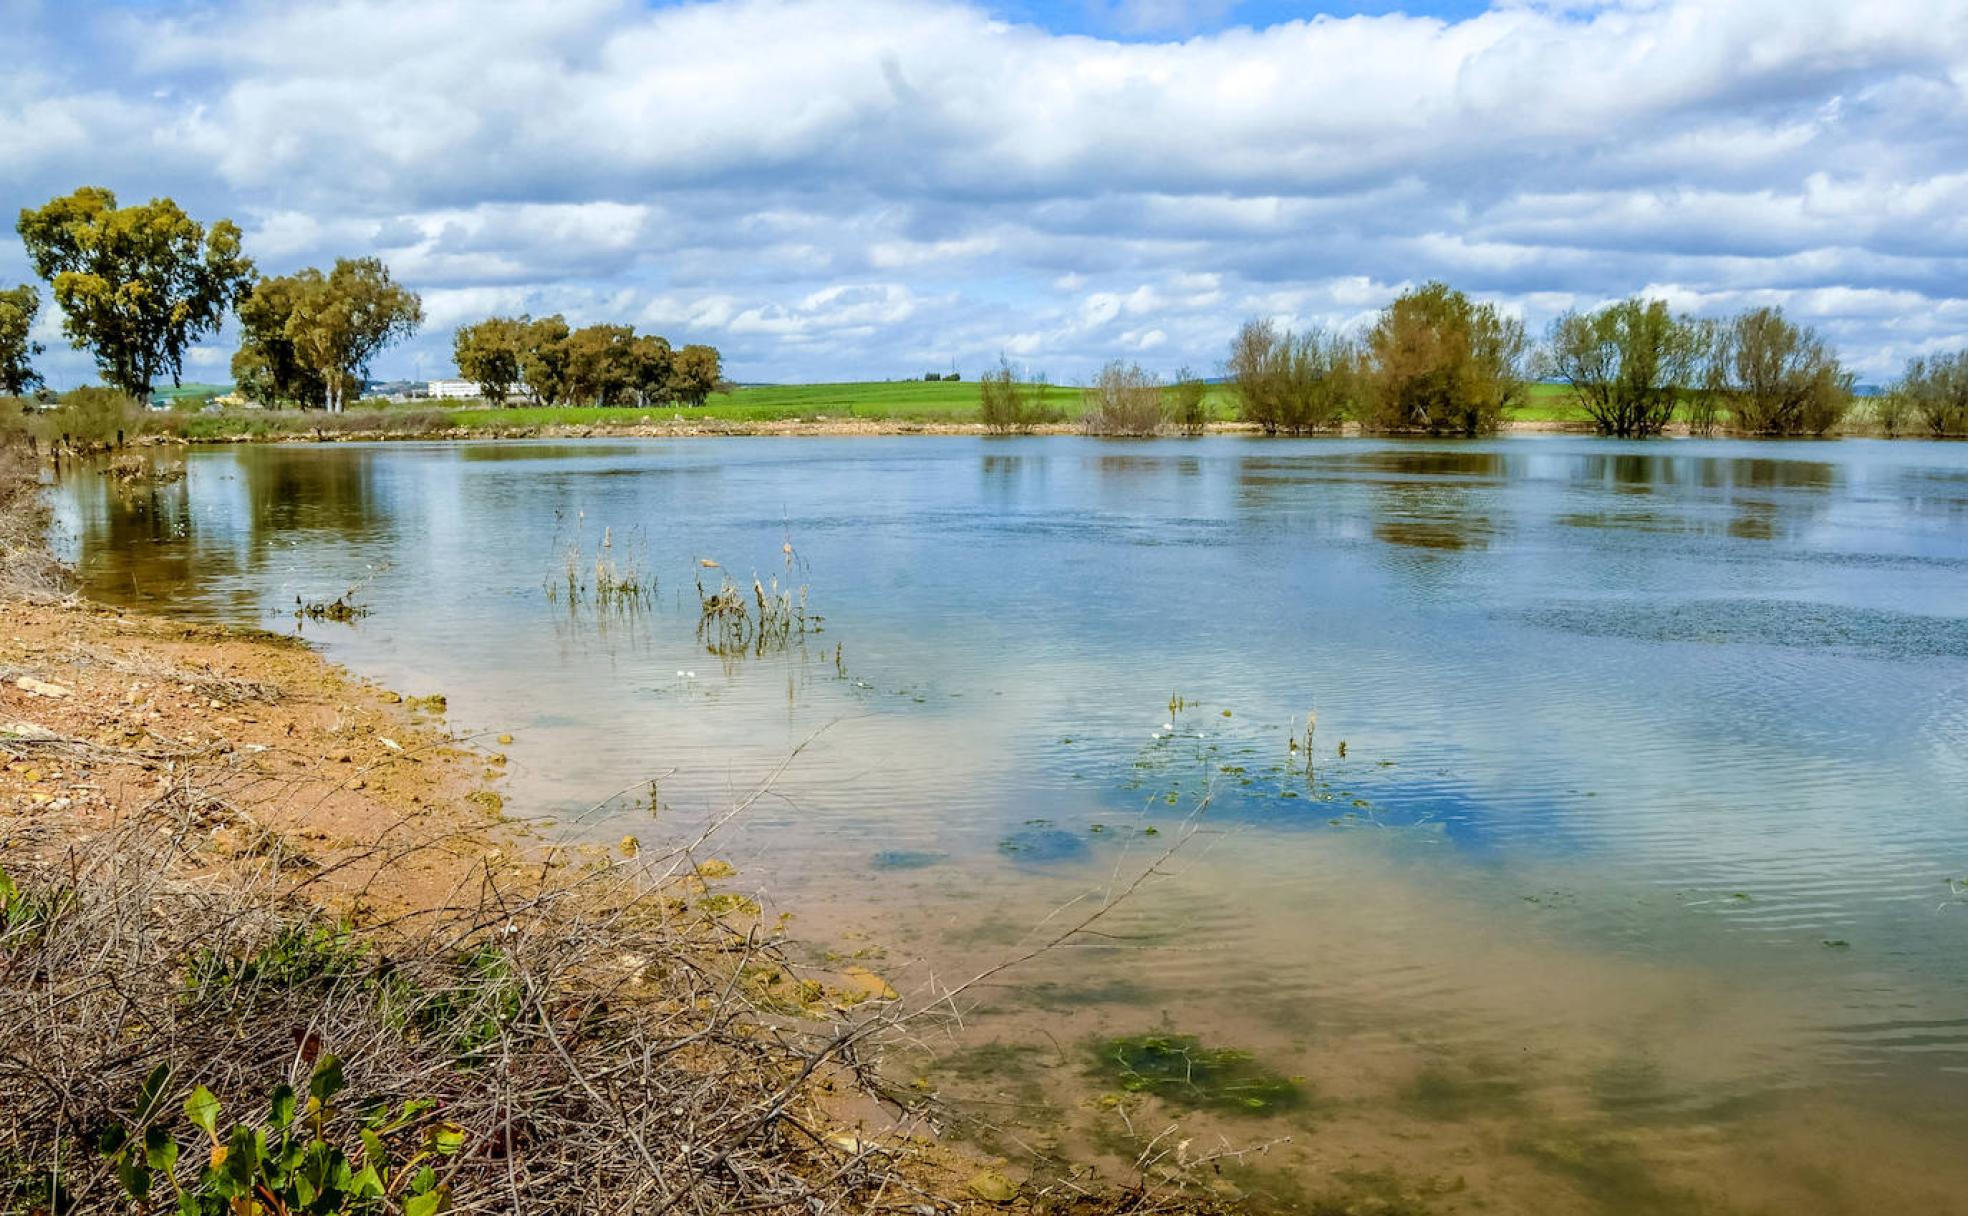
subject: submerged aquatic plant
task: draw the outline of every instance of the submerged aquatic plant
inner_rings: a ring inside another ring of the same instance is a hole
[[[590,556],[585,539],[585,512],[578,512],[572,534],[557,542],[557,558],[544,583],[549,602],[558,602],[564,597],[571,608],[587,602],[602,608],[633,609],[644,607],[657,591],[657,579],[647,571],[647,545],[640,528],[632,528],[618,545],[612,527],[605,527]]]
[[[784,547],[789,585],[783,589],[777,574],[764,581],[754,573],[749,590],[738,585],[714,559],[699,558],[696,581],[700,604],[698,635],[712,653],[725,658],[764,653],[821,630],[822,618],[808,609],[808,586],[802,583],[795,590],[789,586],[796,557],[789,541]],[[711,588],[705,584],[705,572],[720,570],[719,583]],[[836,650],[836,668],[844,675],[844,667]]]
[[[1204,1047],[1197,1036],[1178,1034],[1147,1034],[1107,1039],[1098,1044],[1095,1054],[1095,1069],[1128,1092],[1151,1093],[1167,1101],[1190,1108],[1256,1114],[1298,1106],[1305,1096],[1297,1083],[1261,1065],[1251,1053],[1237,1049]]]

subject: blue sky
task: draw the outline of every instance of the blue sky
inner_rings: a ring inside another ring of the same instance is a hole
[[[1829,335],[1866,379],[1889,378],[1909,355],[1968,346],[1968,0],[1553,0],[1302,8],[1258,0],[1027,0],[991,8],[945,0],[717,0],[652,6],[637,0],[202,0],[196,3],[0,0],[0,199],[28,206],[87,182],[135,199],[168,193],[201,218],[233,217],[269,273],[375,253],[426,298],[426,331],[373,368],[380,375],[448,375],[451,330],[492,312],[565,313],[573,322],[628,321],[680,341],[713,341],[742,380],[891,378],[1009,358],[1069,383],[1120,357],[1161,372],[1215,369],[1236,326],[1253,315],[1296,326],[1357,327],[1403,288],[1437,276],[1516,312],[1540,330],[1556,313],[1645,291],[1699,314],[1774,303]],[[60,385],[92,374],[47,317],[45,372]],[[188,376],[223,380],[232,345],[225,334],[196,352]],[[30,277],[17,243],[0,241],[0,284]]]

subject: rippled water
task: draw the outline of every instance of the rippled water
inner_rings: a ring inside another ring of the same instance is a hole
[[[1288,1114],[1186,1119],[1197,1145],[1292,1140],[1229,1171],[1260,1197],[1454,1211],[1967,1211],[1968,967],[1968,774],[1968,447],[1917,443],[1622,443],[1553,437],[1450,444],[1215,439],[1158,443],[908,437],[230,448],[181,455],[185,480],[134,492],[83,475],[57,496],[91,593],[187,616],[294,628],[293,605],[358,587],[363,620],[305,627],[332,657],[407,693],[445,692],[454,726],[512,735],[508,804],[600,838],[683,830],[751,786],[804,740],[810,745],[720,845],[754,890],[818,942],[865,950],[897,987],[962,978],[1011,952],[1059,907],[1129,880],[1193,824],[1198,829],[1158,878],[1087,938],[991,985],[984,1010],[915,1065],[1003,1125],[999,1146],[1129,1154],[1089,1046],[1097,1037],[1167,1029],[1242,1048],[1302,1083],[1307,1100]],[[825,631],[780,654],[719,659],[695,637],[698,559],[809,585]],[[601,609],[546,594],[573,542],[591,551],[603,532],[659,582],[643,611]],[[1167,1110],[1123,1106],[1152,1136]],[[660,813],[635,798],[660,775]]]

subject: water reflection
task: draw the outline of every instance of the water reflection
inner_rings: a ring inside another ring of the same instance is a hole
[[[662,770],[662,810],[614,803],[586,829],[603,839],[686,830],[819,729],[821,738],[723,846],[820,940],[851,933],[944,976],[991,963],[1063,903],[1089,898],[1178,839],[1203,801],[1202,833],[1154,894],[1091,942],[1003,990],[949,1054],[1055,1036],[1072,1059],[1093,1035],[1140,1035],[1163,1024],[1260,1053],[1313,1092],[1287,1176],[1328,1179],[1343,1159],[1482,1194],[1495,1210],[1814,1210],[1787,1178],[1833,1159],[1859,1193],[1925,1201],[1924,1179],[1968,1180],[1910,1115],[1968,1079],[1968,980],[1957,967],[1968,908],[1945,879],[1967,875],[1968,446],[1606,442],[1554,438],[1463,444],[1208,439],[1184,444],[911,438],[230,449],[191,453],[185,483],[125,494],[85,475],[57,497],[91,591],[207,618],[263,621],[306,586],[331,596],[361,578],[372,617],[326,635],[330,655],[401,689],[447,693],[458,726],[516,734],[505,793],[515,810],[573,814]],[[790,534],[827,627],[817,646],[714,664],[696,638],[696,559],[712,555],[738,577],[779,570]],[[636,613],[601,615],[546,600],[559,520],[646,534],[658,592]],[[1048,1120],[1100,1145],[1099,1103],[1077,1067],[1031,1077]]]

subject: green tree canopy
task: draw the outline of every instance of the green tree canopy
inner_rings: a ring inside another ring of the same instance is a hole
[[[1353,408],[1358,391],[1360,355],[1356,343],[1344,336],[1315,328],[1303,334],[1280,330],[1269,320],[1248,320],[1233,341],[1227,368],[1237,395],[1242,418],[1263,428],[1267,434],[1302,434],[1338,428]]]
[[[327,408],[334,413],[343,410],[350,381],[359,380],[372,358],[382,349],[413,334],[424,319],[419,295],[393,281],[386,266],[379,259],[371,258],[338,259],[332,271],[325,275],[312,267],[293,277],[298,281],[297,295],[285,329],[297,358],[325,381]]]
[[[1968,350],[1952,353],[1918,357],[1909,361],[1902,379],[1892,392],[1894,396],[1908,405],[1917,420],[1934,436],[1953,437],[1968,436]]]
[[[635,378],[635,335],[632,327],[627,325],[596,324],[575,331],[567,338],[567,380],[569,397],[604,407],[617,404],[633,385]]]
[[[1659,434],[1671,420],[1681,396],[1696,390],[1704,344],[1702,329],[1689,320],[1672,316],[1665,302],[1635,297],[1589,313],[1567,312],[1552,324],[1545,358],[1552,374],[1569,384],[1574,396],[1602,433],[1622,437]]]
[[[38,209],[22,209],[17,226],[37,274],[50,283],[64,317],[64,331],[78,349],[91,349],[106,382],[132,395],[147,398],[157,378],[167,375],[176,383],[181,375],[185,350],[201,336],[217,331],[226,314],[249,289],[254,266],[241,252],[239,228],[225,219],[206,229],[167,198],[119,208],[113,191],[85,186]]]
[[[477,323],[459,327],[454,337],[454,361],[461,377],[477,385],[481,396],[490,404],[504,404],[522,380],[522,362],[532,330],[531,317],[522,315],[515,317],[491,317]]]
[[[271,408],[288,402],[310,409],[327,405],[326,382],[318,369],[300,358],[288,330],[296,309],[311,285],[301,274],[259,279],[237,308],[242,331],[241,346],[232,359],[232,373],[238,393]]]
[[[520,365],[521,380],[528,393],[538,405],[557,406],[567,399],[570,327],[562,316],[556,314],[532,322],[526,326]]]
[[[1833,429],[1850,408],[1854,376],[1844,370],[1836,354],[1813,330],[1793,324],[1776,308],[1757,308],[1739,314],[1717,329],[1709,355],[1707,384],[1729,406],[1731,429],[1752,434],[1785,435],[1821,435]]]
[[[672,366],[671,391],[674,397],[692,406],[702,405],[709,395],[716,390],[721,378],[721,363],[719,353],[714,347],[701,344],[690,344],[675,352]]]
[[[43,352],[44,347],[31,339],[32,326],[39,312],[39,293],[33,286],[24,284],[10,290],[0,291],[0,395],[23,396],[42,383],[40,375],[32,368],[32,359]]]
[[[635,338],[632,349],[632,388],[642,406],[648,407],[660,404],[673,398],[674,353],[669,342],[665,338],[654,335],[644,335]]]
[[[1363,420],[1371,429],[1471,435],[1494,432],[1509,408],[1519,403],[1525,393],[1525,365],[1529,344],[1522,321],[1502,314],[1492,303],[1477,304],[1444,283],[1432,282],[1399,297],[1383,311],[1367,335],[1365,368],[1368,412]]]

